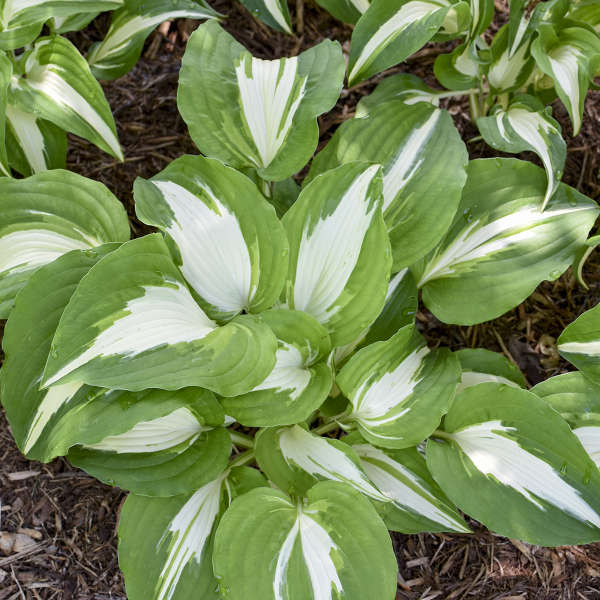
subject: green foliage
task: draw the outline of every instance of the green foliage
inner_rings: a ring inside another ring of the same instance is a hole
[[[576,80],[583,96],[596,67],[596,33],[576,20],[588,12],[554,1],[528,12],[521,1],[489,49],[480,38],[493,16],[493,2],[327,2],[322,3],[356,25],[348,66],[353,84],[405,58],[430,39],[461,39],[458,49],[435,62],[438,78],[453,90],[467,89],[482,136],[494,147],[507,152],[535,151],[546,169],[515,159],[468,160],[466,148],[439,99],[455,92],[435,91],[414,77],[400,74],[383,81],[317,155],[300,190],[292,178],[310,162],[318,141],[317,117],[335,105],[343,85],[344,61],[340,45],[327,40],[293,58],[270,61],[255,58],[212,20],[192,34],[182,67],[177,103],[203,156],[183,156],[149,179],[135,181],[136,216],[159,232],[130,241],[124,208],[102,185],[59,169],[0,183],[0,317],[10,314],[2,346],[7,358],[0,374],[0,396],[19,447],[28,457],[46,462],[61,455],[103,481],[130,491],[119,525],[120,562],[131,600],[182,600],[194,596],[240,600],[393,600],[396,587],[396,562],[386,528],[407,533],[429,531],[471,532],[460,510],[501,534],[546,546],[600,541],[600,412],[596,398],[600,373],[600,322],[596,307],[565,329],[558,350],[582,370],[527,390],[524,376],[501,355],[478,349],[429,348],[415,321],[419,295],[438,320],[473,325],[515,308],[541,281],[557,279],[572,263],[580,265],[595,241],[587,237],[600,211],[594,202],[559,181],[566,151],[561,132],[537,93],[540,76],[554,78],[559,98]],[[40,39],[18,59],[0,62],[9,134],[18,137],[21,122],[37,127],[45,148],[65,146],[55,125],[68,128],[119,156],[113,121],[86,63],[62,37]],[[116,11],[108,38],[91,52],[94,74],[116,75],[135,61],[145,35],[165,14],[160,6],[131,3]],[[285,2],[247,0],[249,8],[285,32],[291,27]],[[43,83],[58,80],[89,103],[56,102]],[[5,171],[30,159],[10,149],[0,156]],[[58,159],[37,147],[46,167]],[[581,105],[569,96],[574,123]]]
[[[542,202],[544,208],[557,189],[566,159],[566,150],[559,125],[552,119],[549,104],[558,97],[566,107],[571,119],[574,136],[580,131],[586,94],[600,70],[600,10],[594,0],[519,0],[510,2],[509,22],[493,34],[490,45],[481,36],[493,20],[494,0],[322,0],[318,3],[338,19],[355,24],[351,41],[347,74],[350,88],[407,59],[430,41],[458,40],[459,44],[450,52],[440,54],[435,58],[434,71],[437,81],[448,90],[431,90],[415,76],[403,74],[386,78],[374,92],[359,104],[359,115],[368,106],[378,107],[387,99],[403,99],[408,105],[423,101],[437,105],[440,97],[468,95],[473,119],[485,141],[502,152],[519,153],[529,149],[539,155],[547,174],[548,186]],[[345,124],[346,134],[337,135],[343,154],[347,154],[345,137],[360,135],[361,126]],[[251,0],[258,5],[254,14],[272,26],[272,16],[265,16],[265,6],[279,3]],[[288,31],[289,19],[286,12],[285,27],[276,25],[280,30]],[[377,138],[372,136],[372,144],[379,149]],[[407,245],[415,249],[418,244],[407,240]],[[374,160],[383,162],[384,158],[378,155]],[[370,128],[364,124],[362,134]],[[450,172],[456,167],[448,166]]]
[[[33,2],[7,0],[3,4],[0,27],[0,173],[11,177],[13,171],[25,176],[51,169],[64,168],[67,148],[65,132],[70,132],[86,139],[117,159],[123,160],[112,113],[97,79],[113,79],[127,73],[139,58],[145,39],[158,24],[168,19],[183,17],[197,19],[215,18],[220,16],[201,0],[177,0],[166,5],[162,0],[152,2],[133,0],[37,0]],[[104,40],[91,46],[86,60],[70,42],[59,34],[83,28],[102,11],[114,10],[112,24]],[[50,31],[50,36],[38,38],[45,25]]]

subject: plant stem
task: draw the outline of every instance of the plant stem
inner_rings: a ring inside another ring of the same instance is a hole
[[[458,91],[452,91],[436,93],[436,98],[444,98],[457,97],[464,96],[472,94],[480,94],[480,89],[476,88],[466,90]]]
[[[475,93],[469,93],[469,103],[471,115],[473,120],[474,120],[481,116],[481,107],[478,101],[478,97],[475,95],[479,93],[478,91]]]
[[[318,435],[323,435],[321,434],[327,433],[335,429],[339,428],[338,421],[332,420],[316,428],[311,430],[311,433]]]
[[[504,111],[508,109],[509,101],[509,97],[508,93],[504,93],[506,94],[500,94],[496,96],[496,103],[500,105]]]
[[[484,138],[480,135],[467,140],[467,143],[473,143],[479,141],[480,141]]]
[[[442,431],[438,429],[434,431],[431,435],[431,437],[438,437],[443,439],[452,440],[454,439],[452,435],[446,432]]]
[[[254,440],[249,436],[236,431],[230,431],[231,440],[234,445],[246,448],[254,448]]]
[[[242,453],[241,453],[234,457],[232,461],[230,462],[229,467],[230,468],[241,466],[254,460],[255,455],[253,450],[248,450]]]

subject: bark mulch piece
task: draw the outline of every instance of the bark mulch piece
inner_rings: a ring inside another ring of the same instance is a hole
[[[0,600],[126,600],[122,578],[117,562],[116,521],[125,493],[104,485],[60,459],[46,465],[25,460],[14,444],[4,416],[0,415],[0,548],[8,548],[6,556],[0,550]],[[398,600],[465,599],[500,600],[600,599],[600,544],[547,549],[496,536],[471,520],[474,535],[421,534],[411,535],[391,534],[399,563]],[[176,108],[176,86],[184,45],[196,24],[187,20],[162,27],[149,38],[142,58],[129,74],[103,87],[113,109],[126,160],[121,164],[81,139],[70,136],[68,168],[106,184],[128,208],[133,236],[143,235],[152,229],[136,220],[131,190],[136,176],[150,177],[183,153],[198,153]],[[531,385],[570,368],[556,353],[555,340],[566,325],[600,300],[600,255],[594,251],[584,270],[590,289],[585,291],[568,272],[556,281],[542,283],[526,302],[494,321],[470,327],[445,326],[422,306],[417,315],[418,325],[431,346],[482,347],[501,352],[520,366]],[[258,57],[269,58],[295,54],[327,37],[337,39],[347,52],[351,30],[308,2],[299,1],[291,9],[299,36],[294,37],[273,33],[236,3],[219,0],[212,6],[229,17],[223,25]],[[600,117],[600,93],[592,92],[587,100],[582,132],[575,138],[568,137],[571,130],[564,107],[558,102],[553,105],[554,113],[567,135],[568,153],[564,181],[595,199],[599,198],[600,138],[595,129]],[[405,63],[349,91],[344,90],[334,110],[319,119],[322,148],[340,123],[353,116],[356,103],[388,73],[406,71],[420,76],[433,86],[432,67],[436,54],[451,49],[454,44],[428,45]],[[464,101],[450,99],[446,103],[465,141],[478,136]],[[110,21],[103,15],[84,31],[70,36],[82,50],[104,35]],[[471,158],[498,155],[480,141],[468,142]],[[521,157],[540,164],[536,156],[526,153]],[[497,8],[505,11],[505,4],[497,0]],[[499,16],[496,25],[506,19],[505,13]]]

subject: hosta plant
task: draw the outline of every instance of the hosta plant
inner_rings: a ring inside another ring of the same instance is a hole
[[[0,19],[0,174],[11,176],[13,171],[25,175],[65,166],[67,143],[66,132],[71,132],[88,140],[120,161],[123,157],[110,107],[96,78],[111,79],[126,73],[138,60],[146,36],[163,20],[178,17],[204,19],[218,16],[208,5],[191,0],[176,0],[167,6],[162,1],[151,3],[134,0],[37,0],[33,2],[5,0]],[[84,27],[100,11],[115,10],[111,27],[103,41],[92,46],[86,60],[72,43],[60,34]],[[44,25],[48,27],[50,36],[38,37]]]
[[[318,139],[317,116],[331,109],[340,94],[345,66],[339,45],[326,41],[294,58],[266,61],[254,57],[212,21],[192,34],[183,62],[178,93],[179,108],[203,156],[183,156],[149,179],[135,181],[136,215],[158,231],[129,242],[123,209],[103,187],[81,179],[63,207],[62,170],[15,181],[0,196],[0,213],[10,217],[0,234],[0,290],[19,290],[5,329],[0,394],[18,446],[29,458],[46,462],[62,455],[100,480],[130,491],[119,518],[119,558],[130,600],[174,600],[192,597],[269,600],[393,600],[396,592],[396,562],[387,531],[470,533],[462,511],[500,534],[547,546],[600,541],[600,473],[568,415],[550,402],[547,391],[526,391],[523,375],[499,354],[473,348],[456,352],[429,346],[414,324],[418,293],[435,316],[448,323],[476,324],[516,306],[544,279],[556,279],[585,249],[588,234],[599,212],[595,203],[562,183],[541,212],[547,182],[543,169],[515,159],[467,160],[467,152],[447,113],[432,104],[392,99],[370,107],[365,116],[347,121],[314,160],[300,191],[291,176],[303,168],[313,155]],[[36,195],[41,177],[54,178]]]
[[[552,118],[550,104],[558,97],[570,115],[573,136],[580,132],[586,94],[600,70],[600,5],[594,0],[510,0],[509,21],[493,34],[486,31],[494,16],[495,9],[493,0],[327,0],[318,0],[320,4],[339,19],[356,24],[351,41],[348,70],[349,85],[353,86],[382,71],[404,61],[430,41],[444,41],[456,39],[460,42],[451,53],[440,53],[435,60],[434,71],[438,81],[446,89],[434,91],[413,75],[399,74],[385,79],[378,88],[359,108],[360,113],[393,97],[402,97],[411,103],[422,102],[438,104],[441,99],[449,96],[469,98],[472,117],[485,141],[495,149],[510,153],[532,151],[538,155],[547,173],[547,186],[542,202],[544,208],[557,188],[563,172],[566,158],[566,146],[559,123]],[[247,0],[246,5],[254,8],[256,14],[272,26],[289,32],[289,16],[285,0]]]

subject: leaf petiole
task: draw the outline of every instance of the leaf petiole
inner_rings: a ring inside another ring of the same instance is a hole
[[[235,456],[231,461],[229,465],[229,469],[234,467],[238,467],[246,464],[254,460],[255,458],[254,450],[248,450]]]
[[[231,440],[234,445],[239,446],[245,448],[254,448],[254,442],[253,438],[245,434],[243,434],[237,431],[230,431]]]

